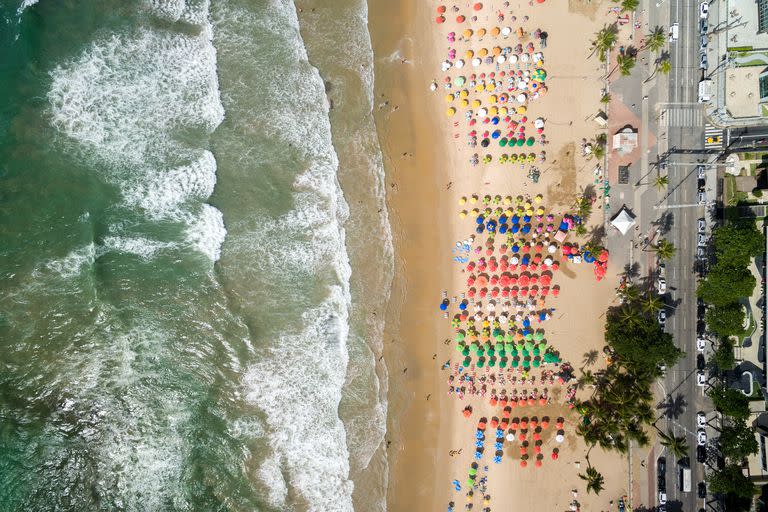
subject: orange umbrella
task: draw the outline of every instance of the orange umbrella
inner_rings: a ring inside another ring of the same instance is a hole
[[[446,12],[446,7],[443,5],[441,5],[437,7],[437,12],[440,14],[442,14]]]
[[[476,11],[478,11],[482,9],[483,8],[483,4],[479,2],[478,2],[474,4],[473,9]]]
[[[436,23],[441,24],[445,22],[445,17],[441,15],[436,18]]]
[[[462,15],[458,15],[460,16],[457,16],[456,20],[458,23],[462,23],[464,22],[466,18]]]
[[[500,34],[500,30],[499,27],[494,27],[491,31],[492,36],[497,36]]]
[[[466,407],[463,411],[463,414],[465,418],[469,418],[470,417],[472,413],[471,409],[467,408]]]

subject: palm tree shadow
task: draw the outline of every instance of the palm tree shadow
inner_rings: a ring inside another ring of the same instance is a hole
[[[667,211],[662,213],[659,218],[651,222],[651,225],[659,229],[659,233],[661,236],[665,235],[669,233],[674,224],[674,215],[671,211]]]
[[[640,275],[640,267],[638,262],[633,262],[630,266],[630,264],[625,265],[623,271],[624,276],[630,281],[637,279]]]
[[[684,413],[687,406],[688,405],[684,395],[678,393],[674,398],[670,395],[667,395],[664,400],[657,405],[656,409],[664,412],[661,415],[669,419],[676,420]]]
[[[583,358],[582,362],[583,364],[582,369],[593,365],[597,362],[599,356],[599,352],[595,349],[583,353]]]

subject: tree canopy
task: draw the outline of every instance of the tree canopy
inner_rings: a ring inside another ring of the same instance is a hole
[[[724,261],[736,266],[747,266],[750,258],[757,256],[763,253],[765,249],[765,240],[763,235],[757,228],[756,223],[749,221],[742,221],[720,226],[713,230],[714,244],[718,261]]]
[[[753,292],[756,282],[755,278],[746,266],[739,266],[731,264],[726,260],[718,259],[717,263],[713,265],[705,280],[698,286],[697,295],[709,304],[722,305],[736,303],[740,297],[749,297]]]
[[[723,456],[736,463],[740,462],[749,455],[757,453],[758,449],[758,444],[756,439],[754,430],[742,419],[731,421],[721,429],[719,441],[720,449]]]
[[[729,370],[735,366],[735,357],[733,351],[733,345],[729,340],[724,338],[719,341],[713,356],[713,360],[720,372],[723,372]]]
[[[738,303],[731,303],[723,305],[714,305],[709,307],[705,315],[705,320],[709,330],[725,338],[729,336],[742,336],[744,332],[743,324],[744,320],[744,312],[742,306]]]
[[[708,478],[709,486],[709,490],[713,493],[717,494],[730,495],[737,498],[751,499],[756,491],[756,486],[743,473],[740,464],[727,464],[722,470],[716,471],[710,474]]]
[[[745,420],[749,415],[749,399],[739,390],[728,387],[723,384],[718,384],[710,388],[707,393],[716,409],[726,416],[729,416],[737,420]]]
[[[633,310],[626,307],[618,311],[609,312],[606,324],[605,339],[623,364],[634,371],[654,373],[659,364],[670,366],[674,365],[683,353],[674,344],[672,336],[664,331],[653,316],[638,315],[634,322],[622,321],[622,311],[629,312]]]

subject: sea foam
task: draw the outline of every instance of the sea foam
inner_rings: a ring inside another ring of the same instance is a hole
[[[225,232],[221,216],[213,213],[210,206],[200,206],[212,193],[216,178],[216,162],[211,152],[179,141],[178,132],[206,134],[212,132],[225,117],[219,96],[216,61],[210,24],[205,21],[198,36],[165,29],[142,27],[132,32],[99,37],[75,59],[52,70],[52,84],[48,94],[52,124],[71,141],[70,148],[99,166],[105,180],[121,190],[127,206],[137,207],[151,219],[170,219],[184,224],[190,246],[214,259],[218,257]],[[151,2],[159,16],[190,21],[207,20],[208,8],[206,1],[192,2]]]

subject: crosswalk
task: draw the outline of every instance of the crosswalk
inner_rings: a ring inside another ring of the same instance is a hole
[[[663,115],[659,118],[661,126],[678,127],[699,127],[703,125],[704,118],[701,106],[697,104],[681,105],[667,108]]]
[[[704,144],[705,149],[718,149],[718,150],[723,148],[723,129],[707,124],[705,125]]]

